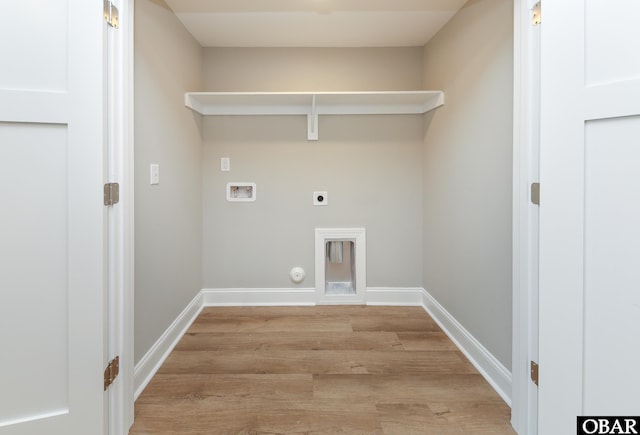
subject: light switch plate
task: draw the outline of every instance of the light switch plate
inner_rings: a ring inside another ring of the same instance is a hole
[[[230,171],[230,158],[228,157],[223,157],[220,159],[221,167],[221,171]]]
[[[159,173],[159,164],[150,164],[150,184],[153,185],[158,185],[159,183],[159,178],[160,174]]]

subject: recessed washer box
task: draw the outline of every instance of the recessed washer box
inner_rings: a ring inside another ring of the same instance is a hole
[[[226,193],[227,201],[234,202],[251,202],[256,200],[256,183],[248,182],[228,182],[226,188]]]

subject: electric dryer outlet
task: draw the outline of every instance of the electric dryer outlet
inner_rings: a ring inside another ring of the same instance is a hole
[[[328,195],[327,191],[317,191],[313,192],[313,205],[318,206],[324,206],[328,205]]]

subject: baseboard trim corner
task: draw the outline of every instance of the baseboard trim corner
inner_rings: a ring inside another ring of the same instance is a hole
[[[505,367],[443,307],[424,289],[422,289],[422,306],[453,342],[508,405],[511,406],[512,400],[511,394],[512,388],[512,373]]]
[[[187,330],[202,310],[203,304],[202,292],[200,291],[148,351],[134,367],[134,400],[136,400],[153,377]]]

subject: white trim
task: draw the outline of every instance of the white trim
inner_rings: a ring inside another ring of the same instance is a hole
[[[134,71],[134,0],[122,0],[121,11],[126,11],[126,22],[121,24],[124,42],[123,79],[123,120],[123,178],[125,199],[123,235],[124,240],[123,279],[124,280],[123,299],[124,304],[122,316],[124,320],[123,331],[123,352],[128,354],[128,359],[120,369],[124,373],[123,380],[123,414],[121,418],[127,432],[133,424],[135,416],[134,409],[135,394],[134,381],[134,322],[135,257],[134,210]]]
[[[369,287],[366,291],[367,296],[366,297],[367,305],[386,306],[422,306],[422,296],[423,288]]]
[[[203,289],[201,293],[204,307],[209,306],[311,306],[315,305],[315,289],[311,288],[223,288],[221,289]]]
[[[508,405],[511,406],[511,399],[512,377],[510,372],[442,306],[423,288],[422,293],[423,299],[422,306],[433,319],[467,358]]]
[[[190,326],[200,313],[203,307],[203,297],[201,291],[195,297],[143,357],[135,366],[134,373],[134,382],[135,398],[136,400],[139,396]]]
[[[315,288],[213,288],[202,290],[203,300],[203,306],[316,306]],[[366,289],[367,297],[367,305],[390,306],[422,306],[422,288],[371,287]]]
[[[522,435],[537,433],[537,388],[529,379],[529,361],[535,357],[534,352],[537,347],[537,311],[534,303],[537,299],[537,267],[533,264],[537,259],[537,216],[533,215],[529,187],[531,182],[538,181],[538,147],[537,143],[539,108],[538,97],[539,77],[535,72],[539,65],[539,60],[535,54],[535,44],[540,30],[531,24],[531,9],[537,0],[514,0],[514,90],[513,123],[513,173],[512,278],[513,282],[512,357],[512,412],[511,423],[515,430]]]
[[[108,149],[107,181],[121,183],[120,203],[108,210],[109,218],[109,264],[108,268],[109,293],[107,298],[108,328],[108,359],[120,356],[120,370],[118,378],[110,387],[107,394],[108,406],[108,434],[115,435],[128,432],[134,421],[134,325],[133,314],[134,290],[133,183],[133,26],[134,0],[117,0],[121,26],[119,30],[108,28],[106,37],[108,41],[105,54],[109,60],[104,82],[108,95],[108,104],[106,108],[106,122]]]
[[[526,4],[516,0],[514,4],[514,66],[513,77],[514,81],[513,98],[513,175],[512,198],[512,377],[512,393],[511,424],[521,434],[526,434],[527,406],[526,386],[522,382],[522,361],[528,359],[528,339],[526,331],[526,323],[528,307],[523,289],[523,277],[527,272],[525,259],[528,255],[524,230],[525,224],[521,221],[523,204],[523,187],[528,181],[528,175],[526,170],[524,156],[526,140],[526,117],[528,113],[524,110],[527,93],[525,78],[527,74],[526,48],[527,33],[522,24],[523,10],[527,10]]]

